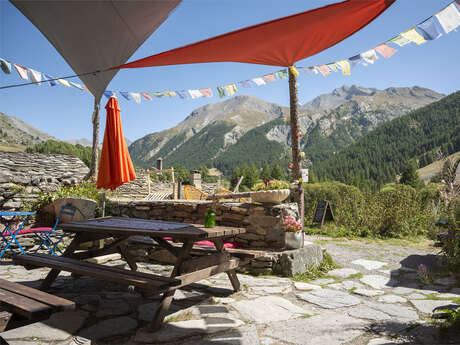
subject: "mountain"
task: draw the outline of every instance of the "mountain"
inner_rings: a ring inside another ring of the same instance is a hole
[[[87,147],[92,146],[92,141],[89,140],[85,138],[75,139],[77,138],[73,139],[64,140],[64,142],[74,145],[76,145],[78,144],[82,146]]]
[[[451,154],[460,150],[460,90],[438,101],[383,124],[340,152],[328,158],[313,165],[313,173],[321,180],[327,180],[332,179],[360,185],[370,181],[375,181],[380,185],[394,180],[396,175],[400,174],[407,166],[409,160],[414,159],[423,167],[433,162],[436,158],[439,149],[445,154]]]
[[[0,112],[0,143],[6,144],[17,145],[29,146],[50,139],[55,139],[50,135],[37,129],[31,125],[16,117],[4,114]]]
[[[195,168],[203,164],[216,167],[229,175],[234,168],[243,164],[255,164],[260,167],[267,163],[282,162],[289,162],[290,128],[288,117],[289,109],[273,103],[269,103],[252,96],[244,95],[204,106],[195,110],[183,121],[173,128],[148,135],[134,142],[129,148],[134,164],[143,167],[153,166],[157,158],[163,158],[164,166],[181,165],[187,168]],[[401,116],[413,110],[441,99],[444,95],[419,86],[380,90],[352,85],[335,89],[332,93],[321,95],[300,107],[299,125],[303,134],[301,145],[308,158],[315,163],[326,159],[335,153],[340,151],[374,129],[380,124]]]

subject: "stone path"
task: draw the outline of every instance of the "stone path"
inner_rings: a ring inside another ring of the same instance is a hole
[[[434,308],[459,302],[460,288],[452,277],[445,277],[435,281],[432,285],[423,285],[414,270],[420,262],[436,267],[435,250],[424,250],[401,246],[366,244],[355,241],[338,242],[334,240],[325,240],[322,244],[342,268],[330,271],[328,276],[311,282],[295,282],[290,279],[271,276],[258,277],[239,275],[243,290],[232,294],[230,283],[224,273],[202,281],[189,288],[177,291],[167,322],[160,331],[152,333],[146,328],[158,303],[158,297],[146,299],[124,286],[85,277],[74,279],[64,272],[53,286],[51,293],[73,300],[77,303],[77,311],[54,314],[49,320],[2,333],[2,337],[12,345],[38,344],[45,345],[122,345],[158,344],[179,345],[318,345],[448,344],[460,344],[460,334],[456,340],[439,341],[436,329],[429,321]],[[40,280],[46,275],[47,269],[29,270],[0,261],[0,277],[37,287]],[[139,265],[142,271],[166,275],[172,267],[144,263]],[[126,265],[120,260],[110,262],[111,265]]]

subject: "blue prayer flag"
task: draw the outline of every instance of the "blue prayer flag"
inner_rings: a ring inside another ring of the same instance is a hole
[[[363,59],[362,59],[361,55],[357,55],[352,57],[351,57],[348,59],[352,64],[353,67],[360,63]]]
[[[104,94],[109,100],[110,98],[110,97],[114,95],[114,92],[112,91],[105,91]]]
[[[187,91],[185,90],[176,91],[178,90],[175,91],[177,95],[180,95],[178,96],[182,99],[186,99],[187,97]]]
[[[430,17],[429,19],[421,23],[416,26],[416,30],[422,35],[425,40],[434,40],[442,36],[442,33],[439,27],[435,18],[436,17]]]
[[[44,81],[49,81],[47,82],[51,85],[49,86],[55,86],[57,85],[57,81],[55,80],[51,80],[56,78],[53,77],[45,74],[43,74],[44,76]]]
[[[238,82],[238,83],[241,87],[248,88],[252,88],[252,85],[250,80],[246,80],[242,81]]]
[[[131,94],[130,96],[129,92],[120,92],[122,91],[118,92],[127,100],[129,100],[127,101],[131,100]]]

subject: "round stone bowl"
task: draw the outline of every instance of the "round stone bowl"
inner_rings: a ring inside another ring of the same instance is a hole
[[[290,193],[290,189],[278,189],[280,190],[275,190],[261,191],[251,192],[251,197],[252,201],[254,201],[262,203],[267,203],[278,204],[280,203],[288,197]]]

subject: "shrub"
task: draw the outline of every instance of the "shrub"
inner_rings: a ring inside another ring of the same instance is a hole
[[[265,180],[267,181],[257,183],[251,188],[255,191],[270,190],[285,189],[289,189],[290,185],[287,181],[273,180]]]

